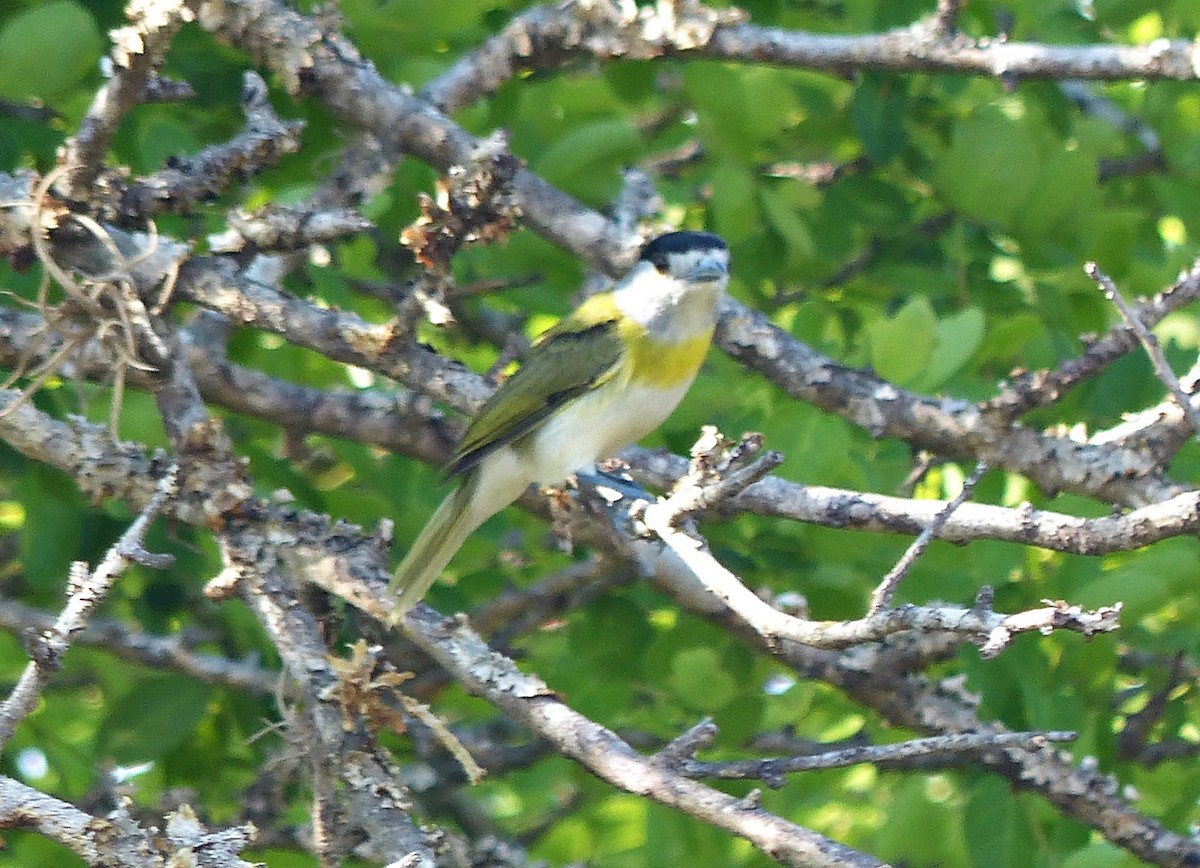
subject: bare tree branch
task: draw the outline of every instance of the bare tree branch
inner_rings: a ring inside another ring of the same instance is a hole
[[[1016,81],[1030,78],[1075,79],[1111,81],[1149,78],[1195,80],[1194,48],[1188,41],[1162,39],[1143,46],[1111,45],[1049,45],[1000,39],[971,40],[962,36],[944,40],[935,27],[916,26],[879,34],[837,36],[741,25],[716,29],[710,42],[697,53],[728,61],[756,61],[843,74],[862,69],[896,72],[917,71],[980,75]]]
[[[1138,338],[1128,323],[1117,323],[1099,338],[1088,342],[1082,355],[1064,362],[1054,371],[1020,372],[1013,376],[1000,393],[984,404],[986,411],[999,413],[1002,418],[1011,420],[1030,410],[1056,403],[1064,393],[1101,372],[1112,362],[1138,347]],[[1168,314],[1200,298],[1200,261],[1179,276],[1175,283],[1132,308],[1132,315],[1149,329]]]
[[[850,369],[800,343],[770,322],[763,314],[726,301],[716,339],[727,354],[775,383],[791,396],[849,420],[877,437],[895,437],[943,456],[971,459],[1024,474],[1048,492],[1069,491],[1083,493],[1110,502],[1140,506],[1170,498],[1182,490],[1162,476],[1161,469],[1144,455],[1128,449],[1104,448],[1046,435],[991,417],[965,402],[916,395],[867,373]]]
[[[988,469],[986,463],[980,462],[965,481],[959,494],[948,503],[943,508],[913,542],[895,565],[883,578],[872,594],[868,610],[868,615],[876,615],[890,604],[899,585],[917,560],[956,510],[973,495],[975,487]]]
[[[1132,329],[1150,359],[1156,374],[1184,413],[1192,427],[1196,437],[1200,440],[1200,415],[1192,405],[1191,398],[1183,389],[1166,360],[1156,338],[1125,301],[1115,283],[1093,262],[1085,265],[1085,270],[1089,277],[1096,281],[1105,295],[1115,306],[1128,326]]]
[[[227,142],[207,148],[193,157],[174,160],[164,169],[126,185],[117,185],[104,209],[110,218],[123,225],[138,225],[153,216],[165,213],[187,213],[200,203],[216,197],[237,180],[275,164],[284,156],[299,151],[303,123],[298,121],[285,122],[278,118],[269,102],[267,86],[257,72],[249,71],[244,76],[242,103],[246,118],[246,129]]]
[[[1090,612],[1063,602],[1049,602],[1047,607],[1009,615],[992,611],[989,598],[982,594],[974,608],[947,606],[906,606],[882,610],[861,619],[841,622],[815,621],[786,614],[760,598],[713,557],[706,544],[672,526],[670,500],[646,507],[641,519],[646,529],[666,544],[662,549],[642,542],[634,547],[645,570],[670,590],[676,600],[696,607],[698,593],[707,599],[701,608],[730,610],[768,646],[785,640],[831,650],[876,641],[898,632],[913,630],[954,633],[978,645],[990,657],[1003,649],[1014,635],[1025,632],[1064,629],[1088,635],[1117,630],[1120,604]]]
[[[634,7],[611,3],[592,3],[582,15],[577,7],[543,5],[525,11],[494,36],[421,91],[421,96],[447,114],[489,95],[524,69],[551,70],[580,57],[647,59],[667,55],[811,69],[845,75],[864,69],[894,72],[943,72],[1018,80],[1029,78],[1099,80],[1196,79],[1193,45],[1183,40],[1159,40],[1147,46],[1086,45],[1049,45],[1000,39],[973,40],[946,30],[946,15],[881,34],[830,35],[763,27],[743,22],[730,10],[715,11],[695,2],[673,4],[669,13],[654,7]]]
[[[234,660],[194,650],[183,636],[155,635],[140,632],[122,622],[109,619],[91,619],[83,630],[74,635],[74,645],[103,648],[123,658],[149,666],[176,671],[207,683],[217,684],[270,697],[277,692],[280,676],[252,659]],[[53,630],[54,616],[10,599],[0,599],[0,627],[14,634],[45,633]]]
[[[558,701],[544,683],[519,671],[511,662],[497,654],[464,625],[440,618],[424,605],[412,610],[402,625],[406,635],[469,689],[483,696],[571,758],[614,785],[683,811],[747,839],[784,864],[810,866],[881,865],[874,859],[765,812],[753,802],[739,800],[682,777],[654,759],[641,756],[613,732],[583,717]]]
[[[0,828],[30,828],[64,845],[90,865],[110,865],[129,868],[178,864],[180,859],[199,868],[252,868],[253,864],[239,858],[237,854],[253,842],[256,830],[250,825],[213,832],[208,832],[186,805],[166,818],[165,835],[157,829],[143,829],[131,816],[125,804],[105,818],[96,817],[7,777],[0,776]]]
[[[130,563],[141,563],[160,569],[170,565],[169,556],[148,554],[141,546],[151,523],[169,499],[177,494],[177,469],[173,466],[159,480],[155,492],[138,516],[93,571],[88,572],[85,564],[78,562],[73,565],[71,578],[68,584],[68,602],[51,627],[36,638],[30,661],[10,694],[0,705],[0,745],[7,743],[20,721],[31,712],[49,678],[58,668],[75,635],[84,629],[90,614],[105,596],[111,585]]]
[[[704,740],[690,743],[686,752],[677,760],[682,771],[690,777],[738,780],[750,779],[761,780],[769,787],[776,788],[784,785],[786,775],[800,772],[843,767],[863,763],[890,765],[915,761],[935,765],[960,763],[967,759],[1008,747],[1039,748],[1049,743],[1072,741],[1078,736],[1072,732],[1047,732],[959,733],[911,740],[892,744],[855,746],[800,756],[738,760],[702,761],[694,758],[695,748],[705,748]],[[660,759],[672,747],[673,743],[658,753]],[[708,740],[716,734],[714,729]]]
[[[140,0],[127,7],[132,24],[113,31],[112,72],[108,82],[96,96],[76,135],[67,141],[60,162],[73,170],[64,180],[67,196],[84,201],[94,194],[93,183],[103,170],[103,160],[118,126],[125,114],[143,98],[148,83],[158,72],[175,32],[194,15],[183,0]]]

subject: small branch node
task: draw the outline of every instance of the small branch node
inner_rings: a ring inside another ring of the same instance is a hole
[[[696,752],[712,744],[719,730],[711,718],[706,717],[671,741],[657,752],[655,759],[670,766],[678,766],[693,758]]]

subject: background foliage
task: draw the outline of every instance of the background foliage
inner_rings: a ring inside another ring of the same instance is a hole
[[[1192,263],[1200,214],[1200,92],[1192,82],[1088,84],[1093,101],[1081,103],[1064,83],[916,72],[819,72],[697,59],[576,63],[552,74],[523,74],[454,117],[476,135],[507,129],[512,151],[546,180],[598,210],[613,202],[628,164],[650,168],[671,223],[721,232],[733,247],[733,295],[820,352],[915,391],[970,401],[989,399],[1012,369],[1051,367],[1081,352],[1080,334],[1103,332],[1117,317],[1082,267],[1092,259],[1131,297],[1160,290]],[[983,584],[995,586],[998,610],[1013,611],[1057,598],[1088,606],[1125,602],[1119,637],[1025,636],[991,661],[967,646],[930,674],[963,674],[985,718],[1018,729],[1073,729],[1080,734],[1072,748],[1136,790],[1135,805],[1183,834],[1197,821],[1195,752],[1158,764],[1117,759],[1116,739],[1177,658],[1194,674],[1197,540],[1183,537],[1140,550],[1088,558],[1000,542],[934,543],[901,588],[902,601],[969,603]],[[712,757],[740,756],[752,736],[781,729],[815,741],[909,737],[829,685],[800,677],[641,583],[632,583],[512,638],[508,648],[579,711],[612,729],[666,741],[707,714],[721,727]],[[5,750],[2,772],[72,802],[101,806],[114,795],[104,770],[148,764],[119,789],[147,810],[184,794],[213,823],[235,822],[280,738],[264,730],[280,717],[275,699],[129,661],[105,648],[79,646]],[[761,796],[766,809],[899,865],[1119,866],[1138,860],[990,772],[968,765],[917,772],[864,766],[799,775]],[[601,782],[568,760],[547,758],[470,790],[471,813],[449,797],[424,804],[431,820],[494,829],[553,865],[760,865],[771,861],[745,842]],[[702,424],[759,432],[787,457],[778,475],[807,484],[926,498],[952,498],[971,466],[939,462],[912,484],[913,450],[799,401],[717,352],[681,407],[647,443],[685,454]],[[9,2],[0,7],[0,98],[52,114],[0,113],[0,170],[49,170],[100,86],[106,32],[124,20],[116,0]],[[303,507],[370,527],[391,517],[399,546],[413,539],[443,493],[435,469],[366,445],[311,434],[300,439],[272,424],[216,408],[262,495],[287,488]],[[815,618],[855,618],[910,539],[743,515],[702,527],[717,555],[751,587],[802,594]],[[132,517],[119,502],[87,503],[67,477],[3,448],[0,475],[4,597],[54,612],[71,560],[96,562]],[[241,601],[208,602],[200,589],[221,568],[212,540],[197,528],[159,524],[147,547],[178,557],[170,572],[131,568],[108,597],[102,615],[151,634],[183,634],[199,650],[277,668],[277,654]],[[420,327],[422,340],[482,373],[501,351],[480,323],[499,321],[531,337],[573,306],[586,269],[578,260],[525,229],[500,245],[464,249],[453,261],[456,285],[498,280],[513,286],[453,302],[463,328]],[[174,40],[163,72],[193,85],[193,100],[138,106],[122,124],[108,160],[139,176],[232,135],[243,125],[238,92],[249,60],[190,25]],[[288,276],[290,292],[380,323],[392,314],[386,296],[418,272],[398,240],[438,173],[409,158],[363,210],[376,229],[341,242]],[[387,78],[419,88],[506,24],[525,3],[343,0],[344,31]],[[971,1],[957,19],[965,34],[1074,45],[1193,37],[1200,18],[1194,3]],[[470,539],[427,602],[443,612],[471,611],[509,585],[524,586],[588,554],[554,551],[544,521],[510,508]],[[159,231],[203,245],[231,207],[302,200],[345,142],[347,131],[313,98],[293,99],[272,81],[276,110],[306,123],[302,149],[193,214],[159,218]],[[1025,421],[1086,436],[1162,399],[1163,389],[1138,351]],[[743,2],[754,24],[823,33],[867,33],[908,25],[933,12],[926,2]],[[240,329],[229,344],[232,361],[310,386],[388,390],[388,382],[262,332]],[[1018,475],[993,470],[978,487],[976,501],[1099,517],[1111,507],[1079,495],[1046,493]],[[56,377],[34,399],[42,411],[108,419],[110,390]],[[1154,740],[1200,744],[1193,677],[1171,691]],[[167,444],[151,397],[135,391],[124,396],[119,434],[155,447]],[[32,833],[6,833],[0,862],[15,865],[75,864],[65,850]],[[1183,309],[1156,329],[1177,371],[1196,358],[1196,311]],[[451,686],[427,697],[440,715],[461,726],[492,721],[495,709]],[[0,636],[0,677],[15,682],[27,659],[19,634]],[[317,864],[299,848],[282,844],[250,854],[272,866]],[[1190,442],[1171,461],[1172,479],[1195,480],[1200,451]],[[4,273],[14,297],[34,297],[38,271]],[[304,823],[305,784],[285,783],[293,823]],[[386,738],[402,765],[413,758],[407,738]],[[836,176],[816,183],[799,169],[837,166]],[[330,631],[352,641],[351,619],[330,617]],[[1150,151],[1158,157],[1149,172],[1131,162]],[[742,796],[753,782],[725,782],[721,787]]]

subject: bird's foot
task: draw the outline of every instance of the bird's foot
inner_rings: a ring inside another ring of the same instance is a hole
[[[654,501],[654,496],[620,469],[602,469],[594,467],[575,473],[577,484],[581,490],[596,494],[611,505],[622,499],[633,501],[641,500]]]

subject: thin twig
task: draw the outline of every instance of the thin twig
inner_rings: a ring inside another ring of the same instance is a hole
[[[1095,262],[1088,262],[1085,266],[1085,271],[1099,286],[1105,295],[1114,305],[1141,342],[1151,362],[1156,375],[1171,393],[1188,419],[1196,435],[1195,439],[1200,443],[1200,415],[1192,404],[1189,396],[1183,389],[1163,354],[1157,339],[1125,301],[1112,279],[1099,269]]]
[[[904,554],[884,577],[873,592],[868,610],[868,616],[877,614],[889,605],[899,585],[903,580],[912,566],[940,531],[953,512],[971,496],[978,482],[989,468],[987,462],[979,461],[971,474],[963,483],[962,489],[956,497],[946,504],[930,523],[910,545]]]
[[[785,774],[798,772],[840,768],[865,763],[873,764],[907,762],[917,759],[959,759],[1005,748],[1037,748],[1049,743],[1073,741],[1078,734],[1068,731],[1049,731],[1045,732],[993,732],[959,733],[915,739],[893,744],[854,746],[811,755],[756,759],[708,762],[687,758],[681,762],[681,771],[690,778],[757,779],[773,789],[783,786]]]
[[[78,562],[72,569],[72,580],[68,585],[69,597],[67,604],[50,629],[39,636],[30,661],[14,689],[0,707],[0,746],[4,745],[12,735],[18,723],[32,711],[48,678],[57,669],[70,645],[73,635],[84,629],[89,615],[100,602],[115,579],[132,562],[163,568],[165,555],[155,555],[143,549],[143,541],[152,521],[176,491],[178,467],[174,464],[159,481],[153,496],[139,515],[107,553],[95,570],[88,574],[85,566]]]
[[[145,666],[178,672],[205,683],[218,684],[255,695],[271,696],[278,688],[281,674],[266,667],[250,656],[236,659],[196,650],[201,643],[200,638],[182,634],[160,635],[143,632],[135,627],[115,619],[92,619],[83,631],[74,636],[74,644],[102,648],[123,659],[133,661]],[[42,633],[53,629],[54,615],[11,599],[0,599],[0,628],[15,635]]]

